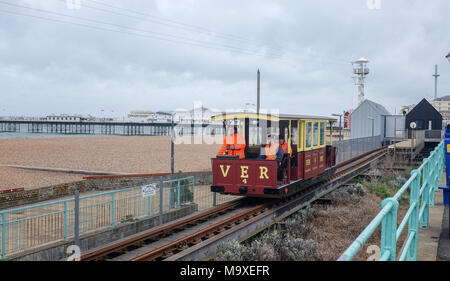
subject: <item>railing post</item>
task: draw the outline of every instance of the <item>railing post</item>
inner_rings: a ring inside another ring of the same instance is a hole
[[[64,202],[64,240],[67,241],[67,235],[68,237],[67,232],[67,202]]]
[[[111,200],[110,207],[111,205],[110,218],[110,223],[111,227],[114,227],[115,221],[115,213],[114,208],[115,210],[115,205],[114,192],[112,192],[111,195]]]
[[[430,160],[427,158],[423,160],[424,165],[422,173],[422,181],[423,189],[422,198],[421,203],[422,201],[422,206],[424,206],[424,211],[422,215],[421,222],[421,227],[423,228],[427,228],[428,226],[429,206],[430,188],[431,184],[430,180],[431,180],[429,168]]]
[[[6,222],[6,214],[4,213],[2,213],[1,218],[1,232],[2,236],[1,241],[1,256],[2,260],[4,258],[6,253],[5,246],[5,239],[6,230],[5,232]]]
[[[432,169],[431,177],[430,181],[432,186],[430,187],[429,204],[430,206],[434,206],[434,198],[435,192],[438,186],[439,180],[438,175],[440,175],[440,172],[438,171],[440,164],[439,166],[439,161],[437,161],[436,156],[437,151],[434,151],[430,154],[434,154],[430,158]]]
[[[180,184],[180,180],[178,180],[177,189],[177,207],[180,208],[181,202],[181,195]]]
[[[159,224],[162,225],[163,223],[163,178],[164,177],[160,176],[160,207],[159,220]]]
[[[147,213],[149,217],[151,214],[151,196],[148,196],[148,200],[147,198],[148,202],[148,210]]]
[[[382,221],[381,236],[381,246],[380,257],[383,257],[388,252],[389,255],[387,261],[395,261],[396,255],[396,245],[397,217],[398,205],[399,205],[398,201],[392,198],[387,198],[382,201],[382,208],[384,208],[387,204],[392,203],[393,207],[391,209],[384,217]]]
[[[75,190],[74,210],[74,244],[79,247],[80,247],[79,234],[80,227],[80,223],[79,216],[80,218],[79,195],[79,190]]]
[[[413,181],[412,180],[410,191],[410,206],[415,206],[411,213],[409,220],[408,237],[413,236],[412,241],[409,248],[407,252],[406,259],[409,261],[416,261],[417,257],[418,243],[418,232],[420,205],[419,197],[420,189],[420,171],[416,170],[411,171],[411,176],[417,175]]]

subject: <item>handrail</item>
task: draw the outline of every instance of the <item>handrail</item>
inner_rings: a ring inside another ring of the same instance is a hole
[[[411,176],[396,193],[393,197],[387,198],[382,201],[382,209],[369,224],[337,260],[340,261],[351,261],[381,223],[381,234],[380,257],[380,261],[394,261],[396,258],[396,248],[397,242],[405,227],[407,222],[409,222],[407,240],[398,260],[402,261],[404,260],[413,261],[417,260],[419,223],[424,228],[428,228],[429,210],[429,206],[434,206],[434,194],[437,189],[444,167],[444,140],[437,145],[428,158],[424,159],[422,164],[419,168],[412,171]],[[409,189],[410,191],[410,205],[398,228],[397,222],[399,199],[404,192]]]

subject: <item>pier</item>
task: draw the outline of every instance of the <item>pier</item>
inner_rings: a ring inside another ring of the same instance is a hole
[[[0,120],[0,133],[7,132],[43,133],[52,134],[79,134],[102,135],[123,135],[130,136],[134,135],[151,136],[170,136],[172,123],[143,123],[121,122],[91,122],[87,121],[71,122],[37,121],[9,120]],[[174,123],[175,134],[180,135],[193,135],[198,133],[215,135],[223,133],[223,126],[216,124],[180,124]]]

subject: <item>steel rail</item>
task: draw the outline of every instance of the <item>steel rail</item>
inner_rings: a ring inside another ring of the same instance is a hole
[[[204,212],[167,224],[157,228],[142,232],[127,238],[100,248],[94,249],[81,255],[81,260],[86,261],[99,260],[112,253],[124,251],[127,248],[143,242],[147,240],[155,239],[159,237],[163,237],[178,229],[182,229],[187,227],[190,225],[198,224],[200,221],[204,221],[210,218],[233,209],[239,206],[244,198],[239,198],[241,199],[231,201]]]
[[[231,217],[216,223],[199,231],[186,236],[162,246],[153,250],[130,259],[130,261],[149,261],[154,260],[161,257],[167,256],[176,250],[182,250],[190,244],[195,244],[199,242],[204,238],[212,235],[215,233],[219,233],[224,230],[240,223],[251,218],[251,217],[256,216],[264,211],[264,209],[268,208],[271,204],[266,203],[251,208],[237,214]]]

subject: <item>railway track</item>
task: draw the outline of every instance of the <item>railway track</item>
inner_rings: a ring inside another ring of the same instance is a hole
[[[319,198],[351,179],[360,171],[376,160],[384,156],[388,148],[381,148],[358,156],[338,164],[335,173],[328,179],[305,189],[287,198],[280,200],[275,199],[258,202],[248,198],[243,198],[232,201],[193,216],[188,217],[148,231],[143,232],[104,247],[87,252],[81,256],[81,260],[109,260],[135,250],[176,232],[197,224],[205,223],[206,224],[199,229],[152,249],[124,259],[132,261],[146,261],[167,259],[190,248],[201,248],[200,245],[225,232],[230,233],[236,228],[243,228],[247,224],[254,223],[260,217],[276,217],[275,213],[280,212],[284,205],[295,204],[295,202],[309,202]],[[237,213],[226,216],[226,214],[245,205],[250,201],[257,205],[245,208]],[[208,224],[206,222],[214,218],[217,222]]]
[[[139,233],[103,247],[86,252],[81,256],[81,260],[85,261],[104,260],[108,259],[110,255],[115,256],[143,245],[170,235],[172,233],[200,223],[228,212],[235,209],[239,206],[244,203],[243,197],[239,199],[225,203],[217,207],[177,221],[143,232]]]

